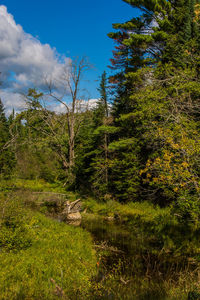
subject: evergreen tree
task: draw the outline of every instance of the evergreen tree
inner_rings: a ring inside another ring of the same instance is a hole
[[[93,113],[94,122],[96,127],[101,126],[103,123],[103,119],[108,118],[109,114],[109,108],[108,89],[108,85],[107,81],[108,81],[106,72],[104,71],[101,77],[100,85],[98,89],[98,90],[100,94],[100,98],[98,99],[96,108],[93,110],[94,114]]]
[[[100,199],[104,195],[108,193],[109,179],[109,155],[108,151],[109,135],[113,129],[110,125],[112,122],[112,118],[109,117],[109,100],[107,80],[106,72],[104,71],[101,77],[100,85],[98,90],[100,94],[100,98],[97,103],[97,107],[93,111],[93,131],[91,145],[91,150],[90,172],[91,172],[90,179],[92,186],[93,191]]]
[[[98,106],[102,106],[104,110],[104,117],[108,117],[109,113],[108,108],[108,93],[107,88],[108,90],[107,82],[107,78],[106,71],[104,71],[101,77],[101,79],[100,86],[98,90],[100,93],[100,98],[98,104]]]
[[[11,147],[10,140],[11,138],[9,132],[9,127],[8,122],[5,115],[3,103],[2,102],[0,98],[0,174],[3,175],[8,175],[10,174],[14,164],[14,157],[10,147]]]
[[[179,147],[188,153],[188,159],[192,161],[190,177],[193,171],[198,174],[192,154],[183,149],[183,140],[178,138],[178,130],[183,131],[188,143],[193,143],[190,139],[191,129],[198,135],[193,123],[198,122],[199,114],[197,102],[199,98],[198,78],[199,68],[199,25],[198,14],[199,6],[198,1],[147,1],[125,0],[128,4],[141,10],[142,15],[122,24],[115,24],[113,28],[118,31],[108,35],[118,43],[112,61],[112,67],[118,72],[111,79],[115,88],[114,115],[114,124],[120,128],[109,146],[113,153],[112,173],[114,193],[125,201],[152,194],[154,199],[158,199],[162,202],[166,198],[173,200],[182,196],[176,194],[175,180],[177,173],[173,175],[174,181],[166,181],[155,185],[153,173],[149,171],[155,169],[157,165],[152,163],[152,157],[165,157],[170,137],[159,141],[158,136],[161,129],[177,137]],[[177,148],[176,158],[184,163],[184,156],[180,156]],[[171,170],[176,170],[175,159],[171,166]],[[164,169],[164,164],[158,173],[158,179]],[[188,187],[188,194],[193,189]],[[177,115],[173,113],[176,106]],[[166,177],[168,171],[165,165]],[[181,122],[181,127],[177,124],[177,122]],[[195,186],[196,179],[191,186]],[[192,105],[189,109],[189,100]],[[184,78],[180,80],[181,73]],[[197,188],[196,197],[198,198]],[[195,112],[193,107],[197,108]]]

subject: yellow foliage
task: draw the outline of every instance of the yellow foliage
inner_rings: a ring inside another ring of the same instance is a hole
[[[158,182],[160,180],[158,178],[154,177],[153,180],[154,183]]]
[[[186,168],[187,167],[190,165],[188,163],[184,161],[182,164],[182,166]]]
[[[195,15],[194,20],[195,22],[199,22],[200,12],[200,4],[196,4],[195,7]]]

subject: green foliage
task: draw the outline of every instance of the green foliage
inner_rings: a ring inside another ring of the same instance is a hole
[[[121,201],[128,201],[126,200],[133,201],[137,197],[139,185],[139,176],[138,169],[139,169],[138,165],[139,163],[138,158],[138,154],[139,148],[136,140],[132,138],[133,139],[125,139],[113,142],[109,145],[109,149],[112,153],[112,157],[109,162],[109,166],[111,170],[111,176],[112,180],[111,185],[112,186],[111,190],[114,191],[115,198]]]
[[[163,201],[173,201],[177,208],[177,203],[185,202],[181,208],[188,206],[188,216],[195,221],[199,213],[198,203],[199,195],[199,169],[198,165],[199,155],[199,131],[198,110],[194,110],[199,93],[198,80],[194,71],[185,69],[184,74],[182,70],[175,70],[172,76],[173,69],[166,66],[166,74],[170,69],[171,75],[169,75],[164,83],[157,78],[154,79],[156,83],[145,87],[140,97],[137,111],[127,116],[127,118],[136,119],[135,124],[141,129],[143,140],[143,148],[148,150],[145,163],[143,168],[141,168],[140,174],[145,185],[149,185],[149,190],[159,190],[160,200],[163,196]],[[139,95],[134,95],[134,99],[137,100]],[[193,202],[193,207],[187,203]],[[197,213],[195,218],[192,211]],[[187,214],[183,213],[186,218]]]
[[[103,133],[106,134],[112,134],[117,133],[120,129],[116,127],[113,126],[103,125],[101,126],[100,126],[96,129],[94,131],[94,135],[99,135],[99,136],[103,134]]]
[[[122,24],[114,24],[115,32],[109,34],[117,43],[112,61],[112,66],[117,72],[111,79],[116,90],[113,115],[115,126],[120,128],[112,140],[108,148],[112,153],[110,161],[111,165],[114,195],[125,201],[139,198],[148,199],[164,206],[172,203],[185,220],[192,220],[195,224],[199,222],[199,169],[198,165],[199,155],[199,87],[199,1],[139,1],[131,0],[126,2],[132,6],[140,9],[142,15]]]
[[[55,153],[51,148],[45,147],[43,143],[37,142],[32,145],[26,146],[28,145],[19,146],[18,151],[18,157],[17,161],[15,174],[20,178],[33,180],[39,178],[50,182],[54,182],[62,179],[65,175],[62,169],[61,163]]]

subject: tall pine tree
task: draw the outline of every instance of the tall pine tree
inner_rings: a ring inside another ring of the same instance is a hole
[[[2,102],[0,98],[0,174],[3,176],[8,175],[11,173],[14,163],[14,156],[11,150],[11,146],[10,141],[11,138],[9,132],[9,125],[5,115],[3,103]]]

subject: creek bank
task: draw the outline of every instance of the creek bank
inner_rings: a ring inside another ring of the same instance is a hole
[[[91,293],[89,293],[88,299],[132,299],[186,299],[189,292],[195,290],[198,281],[196,268],[197,258],[193,256],[196,252],[194,245],[198,249],[198,240],[197,231],[193,231],[181,225],[177,217],[170,213],[170,209],[162,209],[147,203],[132,203],[123,205],[114,201],[109,201],[106,203],[97,203],[94,199],[83,199],[83,210],[87,210],[88,213],[82,215],[82,227],[92,234],[97,257],[97,263],[93,266],[99,275],[93,277],[90,287]],[[72,203],[78,196],[65,192],[57,201],[54,194],[47,195],[48,189],[45,190],[45,194],[39,190],[40,194],[33,193],[27,189],[22,191],[18,190],[21,198],[25,199],[25,205],[41,212],[47,215],[58,219],[63,209],[63,203],[68,199]],[[119,252],[119,253],[112,251],[113,248],[126,253]],[[196,237],[196,243],[193,242]],[[54,202],[61,203],[58,205]],[[60,222],[61,226],[65,225]]]

